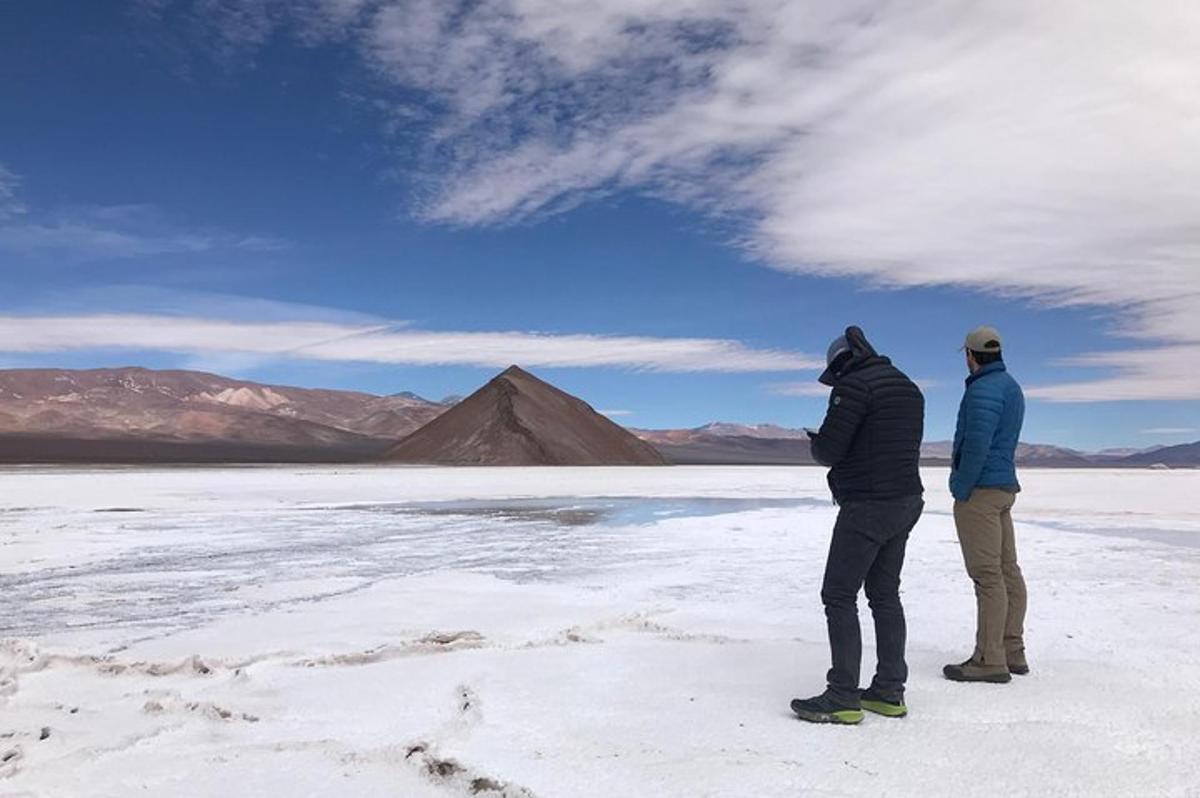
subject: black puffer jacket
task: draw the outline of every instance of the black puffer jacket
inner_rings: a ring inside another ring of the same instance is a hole
[[[924,399],[918,387],[887,358],[878,355],[858,327],[849,327],[845,333],[853,355],[835,373],[832,366],[819,379],[833,388],[827,415],[819,431],[812,439],[812,453],[817,462],[830,467],[828,481],[835,500],[884,499],[919,495],[924,491],[919,472],[920,449],[923,433]]]

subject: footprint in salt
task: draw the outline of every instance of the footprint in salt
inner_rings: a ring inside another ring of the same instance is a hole
[[[0,778],[8,778],[15,774],[19,769],[19,764],[24,755],[23,749],[19,746],[8,748],[0,748]]]

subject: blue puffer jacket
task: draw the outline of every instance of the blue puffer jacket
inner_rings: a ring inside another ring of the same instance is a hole
[[[967,378],[965,393],[960,406],[953,449],[953,463],[950,478],[950,490],[956,500],[967,501],[976,487],[990,487],[1020,490],[1015,467],[1015,453],[1024,417],[1024,396],[1016,380],[1008,374],[1003,361],[985,365]]]

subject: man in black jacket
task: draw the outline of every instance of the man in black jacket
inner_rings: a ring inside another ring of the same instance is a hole
[[[863,719],[863,708],[893,718],[907,713],[904,701],[906,624],[898,590],[908,536],[921,515],[923,487],[919,473],[920,448],[923,432],[924,399],[918,387],[887,358],[877,354],[858,327],[851,327],[830,346],[821,382],[832,387],[827,415],[818,433],[809,432],[813,457],[829,468],[828,481],[835,501],[841,507],[833,532],[821,594],[825,608],[832,658],[827,691],[813,698],[793,700],[792,709],[802,719],[814,722],[856,724]],[[859,687],[862,647],[856,596],[864,586],[875,624],[878,664],[874,680],[864,692]]]

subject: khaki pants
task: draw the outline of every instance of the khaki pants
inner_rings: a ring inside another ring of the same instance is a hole
[[[1025,664],[1023,629],[1027,603],[1026,586],[1018,563],[1011,512],[1016,496],[1006,491],[996,489],[976,488],[967,502],[955,501],[954,517],[967,571],[974,583],[977,602],[977,624],[976,645],[973,658],[977,663],[995,667]]]

